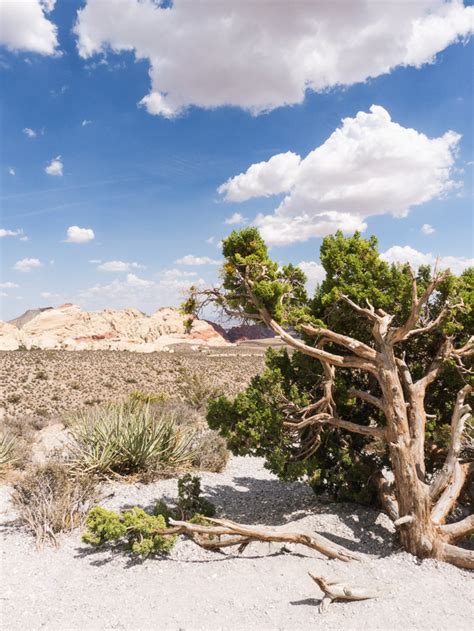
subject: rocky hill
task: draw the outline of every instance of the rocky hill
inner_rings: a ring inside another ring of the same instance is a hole
[[[160,309],[149,316],[136,309],[93,311],[83,311],[78,305],[66,304],[56,308],[30,310],[18,318],[9,322],[0,322],[0,350],[15,350],[19,348],[25,348],[81,350],[133,350],[143,352],[151,352],[161,350],[178,343],[214,345],[225,345],[229,343],[222,329],[204,320],[194,319],[190,327],[186,327],[187,316],[183,316],[177,309],[167,308]]]
[[[222,346],[248,339],[257,339],[269,336],[257,326],[253,332],[239,327],[226,331],[218,325],[196,318],[187,326],[188,317],[173,308],[161,308],[150,316],[134,308],[120,310],[106,309],[102,311],[83,311],[78,305],[66,304],[56,308],[46,308],[29,310],[17,318],[8,322],[0,322],[0,350],[35,349],[98,350],[123,350],[145,352],[164,350],[175,344]]]

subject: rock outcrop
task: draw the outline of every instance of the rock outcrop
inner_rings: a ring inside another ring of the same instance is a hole
[[[165,349],[173,344],[188,343],[193,345],[202,344],[215,346],[229,344],[224,331],[220,327],[204,320],[194,319],[189,327],[186,322],[189,318],[173,308],[162,308],[149,316],[136,309],[115,310],[109,309],[94,312],[84,311],[76,305],[66,304],[60,307],[29,311],[11,322],[0,322],[0,350],[16,350],[20,348],[83,350],[124,350],[146,352],[151,352]]]

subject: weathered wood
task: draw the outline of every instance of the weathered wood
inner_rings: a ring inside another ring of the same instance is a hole
[[[325,595],[321,602],[319,609],[320,613],[326,612],[330,604],[334,601],[342,600],[345,601],[355,601],[376,598],[381,594],[376,589],[355,585],[351,585],[345,582],[337,581],[330,581],[321,576],[308,572],[309,575]]]

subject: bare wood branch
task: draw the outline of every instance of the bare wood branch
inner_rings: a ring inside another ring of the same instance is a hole
[[[381,428],[361,425],[353,422],[337,418],[327,413],[320,413],[309,417],[299,422],[286,421],[284,425],[288,427],[293,427],[299,429],[312,425],[322,424],[326,424],[343,429],[351,432],[374,437],[378,440],[385,440],[385,430]]]
[[[470,406],[464,403],[466,398],[472,391],[472,387],[466,384],[458,393],[451,420],[451,435],[449,449],[442,469],[434,479],[430,487],[430,496],[432,500],[436,499],[450,481],[455,476],[455,471],[462,445],[462,437],[466,421],[470,418]]]
[[[342,293],[341,298],[347,304],[355,311],[359,314],[364,316],[373,322],[377,322],[380,318],[375,312],[374,308],[369,302],[369,308],[365,308],[361,307],[356,303],[350,299],[347,295],[343,294]]]
[[[445,524],[440,527],[442,533],[448,537],[448,541],[452,542],[470,535],[474,533],[474,515],[470,515],[460,521],[448,524]]]
[[[339,600],[355,601],[375,598],[381,594],[375,589],[362,586],[352,585],[338,581],[331,581],[321,576],[308,572],[309,575],[325,595],[320,604],[319,613],[325,613],[331,602]]]
[[[474,551],[458,547],[448,543],[443,543],[441,549],[442,559],[459,567],[469,569],[474,569]]]
[[[466,467],[462,465],[456,460],[454,464],[450,478],[452,478],[444,490],[435,504],[431,512],[431,519],[436,524],[442,523],[454,506],[463,488],[466,477]]]
[[[417,332],[416,327],[423,309],[434,291],[450,273],[447,271],[435,275],[421,296],[422,297],[418,297],[416,276],[411,267],[409,267],[412,283],[412,304],[410,313],[406,321],[403,325],[392,330],[389,337],[391,344],[395,344],[403,340]]]
[[[261,541],[300,544],[317,551],[330,558],[336,558],[343,561],[362,560],[363,555],[351,551],[317,534],[311,536],[303,533],[293,533],[280,530],[267,528],[263,529],[234,522],[230,520],[209,518],[217,526],[204,526],[182,521],[169,519],[173,527],[173,534],[184,534],[190,536],[194,541],[196,535],[203,536],[224,536],[229,535],[233,537],[233,541],[229,543],[225,539],[221,544],[234,545],[240,545],[254,541]],[[156,534],[170,534],[168,529],[158,529]],[[217,542],[214,542],[213,547],[224,547]],[[236,534],[240,536],[235,538]],[[199,541],[195,541],[200,545]]]
[[[349,397],[355,397],[359,398],[376,407],[382,411],[384,411],[384,406],[383,401],[379,398],[367,392],[355,389],[350,389],[348,392]]]
[[[348,349],[360,357],[371,360],[375,360],[377,356],[376,351],[367,345],[351,337],[339,334],[324,328],[305,324],[300,327],[302,331],[311,336],[321,336],[329,341]]]
[[[357,368],[371,373],[377,376],[377,370],[375,362],[352,355],[347,356],[343,356],[327,352],[319,348],[310,346],[286,332],[277,322],[270,317],[268,313],[262,312],[262,320],[289,346],[305,354],[326,362],[332,365],[343,368]]]
[[[397,500],[395,498],[393,491],[393,487],[385,477],[382,472],[379,472],[375,480],[377,487],[380,501],[384,509],[390,518],[395,522],[399,517],[399,509]]]

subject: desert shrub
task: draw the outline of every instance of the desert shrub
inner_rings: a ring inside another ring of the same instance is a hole
[[[31,452],[31,445],[34,441],[38,431],[42,429],[47,423],[47,419],[34,416],[5,416],[0,423],[0,431],[1,441],[6,443],[11,442],[14,444],[14,460],[9,463],[18,468],[23,468],[29,460]]]
[[[110,511],[99,506],[92,509],[87,516],[86,523],[87,528],[82,537],[84,542],[93,545],[102,545],[109,542],[119,542],[126,538],[131,551],[135,554],[145,556],[152,554],[169,552],[175,544],[177,536],[160,534],[158,531],[166,529],[166,521],[162,515],[151,515],[138,507],[134,507],[130,510],[120,514]]]
[[[226,440],[215,431],[211,430],[200,433],[196,438],[193,445],[194,451],[192,462],[193,467],[202,470],[214,472],[221,472],[225,467],[231,454],[227,448]]]
[[[201,479],[197,476],[193,476],[189,473],[178,479],[178,492],[177,509],[181,519],[186,520],[190,519],[197,514],[207,517],[212,517],[215,513],[215,506],[208,500],[201,495]]]
[[[17,393],[13,393],[13,394],[8,395],[6,400],[9,403],[15,404],[21,401],[21,395]]]
[[[173,415],[165,413],[160,414],[152,413],[149,405],[124,403],[107,405],[80,412],[71,422],[71,458],[75,467],[84,472],[101,474],[106,476],[131,474],[167,468],[173,468],[186,463],[191,459],[192,432],[178,428]]]
[[[36,380],[47,380],[48,378],[46,371],[41,369],[36,372],[35,377]]]
[[[191,373],[185,370],[181,370],[181,377],[180,392],[185,402],[193,408],[199,411],[203,411],[206,407],[209,400],[217,397],[221,394],[221,390],[216,383],[212,381],[205,375],[201,373]]]
[[[17,458],[18,458],[16,441],[14,437],[7,434],[2,433],[0,436],[0,472],[9,466],[16,462]]]
[[[83,542],[97,546],[109,543],[116,544],[126,541],[132,553],[143,556],[166,553],[172,549],[176,541],[176,535],[163,533],[168,527],[170,518],[188,520],[195,524],[210,525],[206,518],[215,514],[215,508],[213,504],[201,496],[200,479],[187,474],[178,480],[178,499],[175,508],[171,508],[162,500],[158,501],[153,514],[148,513],[138,506],[124,512],[118,513],[99,506],[92,508],[87,515],[86,524],[86,529],[82,536]]]
[[[96,498],[96,482],[92,476],[72,476],[69,468],[59,462],[50,462],[45,465],[37,466],[30,469],[21,481],[15,485],[12,500],[19,513],[20,522],[36,537],[37,545],[41,546],[47,541],[57,544],[57,534],[74,529],[81,524],[87,512]]]
[[[140,403],[149,404],[163,402],[168,398],[166,394],[162,393],[151,393],[145,392],[138,390],[134,390],[129,396],[129,400],[133,403]]]

